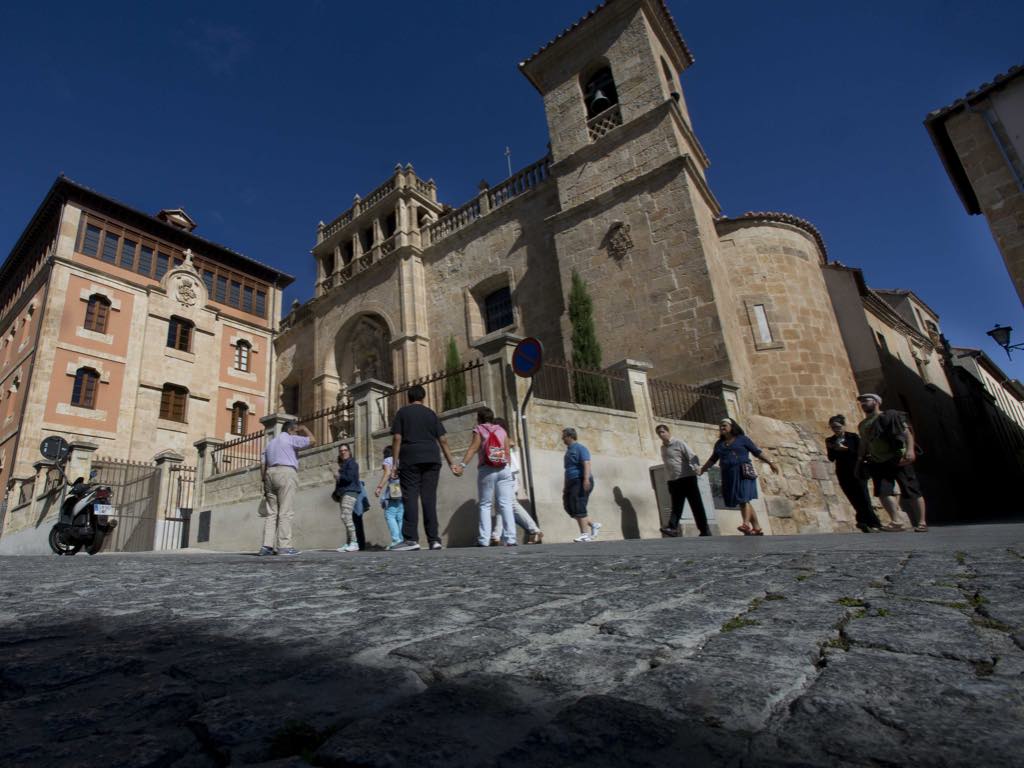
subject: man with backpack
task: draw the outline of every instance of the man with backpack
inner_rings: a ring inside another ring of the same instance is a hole
[[[914,522],[914,532],[928,532],[925,503],[913,465],[916,458],[914,437],[903,413],[896,410],[881,410],[882,398],[873,393],[864,393],[857,398],[865,417],[858,426],[860,441],[858,456],[858,472],[866,472],[873,482],[874,493],[888,513],[894,524],[897,520],[898,505],[895,497],[897,485],[901,494],[910,504],[916,518]]]
[[[508,437],[504,429],[495,422],[494,412],[486,406],[477,411],[478,424],[474,429],[471,443],[459,467],[463,470],[475,453],[478,457],[477,475],[479,524],[477,546],[486,547],[490,545],[492,522],[492,500],[496,499],[502,520],[503,543],[506,547],[517,545],[514,520],[515,482],[509,461]]]

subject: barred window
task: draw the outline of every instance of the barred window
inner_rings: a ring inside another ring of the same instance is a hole
[[[490,333],[513,324],[514,320],[511,293],[509,286],[505,286],[485,296],[484,305],[485,332]]]
[[[194,325],[189,321],[185,319],[172,316],[169,323],[167,342],[167,347],[181,351],[190,352]]]
[[[86,330],[92,331],[103,334],[106,333],[110,307],[111,303],[107,297],[100,294],[94,294],[89,297],[87,305],[84,326]]]
[[[235,347],[235,368],[240,371],[247,372],[250,370],[250,361],[251,347],[250,343],[244,340],[239,340]]]
[[[231,424],[231,434],[240,436],[246,434],[247,419],[248,413],[248,406],[242,402],[235,402],[232,407]]]
[[[82,367],[76,371],[71,401],[74,406],[93,409],[95,405],[97,389],[100,378],[99,374],[94,368]]]
[[[160,418],[167,420],[185,423],[187,407],[188,391],[185,387],[169,384],[165,384],[162,390],[160,410]]]

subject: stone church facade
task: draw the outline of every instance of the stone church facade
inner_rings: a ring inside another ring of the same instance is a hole
[[[709,160],[696,135],[678,77],[694,60],[665,4],[659,0],[613,0],[600,6],[519,65],[544,100],[551,154],[493,187],[483,184],[477,197],[456,209],[440,203],[435,181],[421,179],[411,165],[397,167],[386,181],[331,222],[319,224],[313,252],[319,272],[314,299],[290,312],[277,343],[280,408],[294,414],[333,405],[355,381],[370,378],[398,384],[441,370],[448,341],[453,337],[466,360],[486,336],[507,332],[541,338],[549,359],[571,359],[571,328],[566,308],[573,270],[583,277],[593,298],[597,331],[606,365],[628,357],[653,363],[652,377],[690,384],[724,380],[739,384],[740,413],[819,425],[836,412],[851,412],[856,394],[853,375],[822,273],[827,254],[821,236],[810,223],[789,214],[761,213],[725,216],[706,178]]]

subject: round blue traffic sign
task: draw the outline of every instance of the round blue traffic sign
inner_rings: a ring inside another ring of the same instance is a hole
[[[528,337],[519,342],[512,355],[512,367],[515,374],[524,378],[531,378],[540,370],[543,360],[543,347],[541,342],[533,337]]]

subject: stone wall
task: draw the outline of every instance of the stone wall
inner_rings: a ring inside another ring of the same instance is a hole
[[[744,402],[753,402],[752,412],[786,421],[798,421],[820,427],[835,413],[851,414],[857,392],[843,340],[822,273],[823,258],[813,237],[802,229],[780,222],[735,220],[720,223],[721,244],[728,266],[735,300],[732,311],[744,332],[744,352],[750,363],[750,381],[739,381],[750,394]],[[755,310],[763,306],[771,338],[761,335]]]
[[[1001,91],[974,105],[972,112],[961,111],[946,119],[945,127],[992,233],[1020,299],[1024,303],[1024,192],[995,139],[983,113],[987,111],[1019,169],[1024,167],[1019,152],[1023,128],[1021,116],[1024,112],[1024,78],[1019,77]]]

